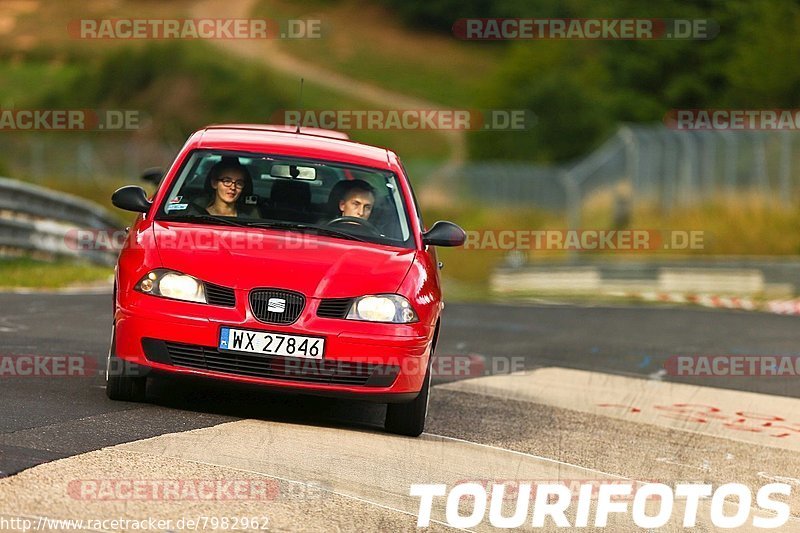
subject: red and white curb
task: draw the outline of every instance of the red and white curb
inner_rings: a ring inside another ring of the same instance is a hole
[[[777,314],[800,315],[800,299],[776,300],[761,302],[748,298],[711,295],[703,294],[667,293],[651,292],[644,292],[642,293],[625,293],[625,296],[637,298],[647,301],[652,301],[672,303],[688,303],[713,308],[753,310],[758,310]]]
[[[767,302],[765,306],[767,311],[779,314],[796,315],[800,315],[800,299],[794,299],[792,300],[776,300]]]
[[[754,301],[748,298],[719,296],[703,294],[665,293],[644,292],[638,296],[647,301],[657,301],[679,303],[688,303],[715,308],[754,310],[758,308],[758,304]]]

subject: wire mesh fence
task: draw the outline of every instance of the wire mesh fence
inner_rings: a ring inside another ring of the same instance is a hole
[[[596,192],[616,187],[625,190],[631,201],[646,201],[655,203],[665,210],[690,205],[724,195],[755,194],[789,204],[797,195],[800,184],[797,170],[800,166],[800,145],[791,131],[685,131],[670,129],[662,125],[646,126],[624,125],[597,150],[578,160],[559,165],[544,165],[497,162],[468,163],[459,169],[454,177],[462,183],[465,194],[482,200],[505,204],[528,205],[572,213],[573,220],[577,217],[582,204]]]

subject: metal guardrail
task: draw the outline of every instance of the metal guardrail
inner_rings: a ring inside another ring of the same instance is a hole
[[[99,264],[114,264],[119,251],[79,245],[76,237],[79,230],[113,231],[122,227],[121,222],[103,208],[87,200],[60,192],[6,178],[0,177],[0,248],[31,252],[37,252],[58,256],[80,257]]]
[[[795,274],[800,273],[800,261],[784,261],[782,265],[764,264],[758,261],[749,262],[735,259],[710,257],[681,262],[663,260],[650,263],[595,263],[511,267],[505,266],[495,269],[490,278],[490,285],[493,292],[498,295],[526,293],[596,294],[653,292],[658,293],[706,294],[753,297],[793,298],[800,283],[800,278],[784,273],[790,270]]]

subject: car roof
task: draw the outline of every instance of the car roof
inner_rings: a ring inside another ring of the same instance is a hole
[[[205,149],[221,149],[247,151],[329,160],[385,169],[389,168],[390,152],[385,148],[368,145],[349,140],[346,133],[316,128],[301,128],[300,134],[295,127],[280,125],[248,124],[226,124],[209,126],[197,132],[189,142],[190,148]]]
[[[216,128],[241,129],[271,131],[286,133],[298,133],[298,129],[296,126],[280,124],[242,124],[210,125],[206,129]],[[326,137],[346,140],[350,139],[349,135],[345,132],[330,129],[306,127],[302,127],[299,131],[302,134]]]

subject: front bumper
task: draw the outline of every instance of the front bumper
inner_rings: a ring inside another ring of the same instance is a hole
[[[414,398],[422,388],[434,328],[421,324],[380,324],[316,317],[319,300],[309,298],[305,309],[297,321],[290,325],[265,324],[255,319],[249,309],[245,291],[237,292],[237,307],[229,308],[175,301],[132,292],[125,295],[125,306],[118,306],[115,316],[116,332],[116,355],[121,359],[151,368],[160,372],[199,376],[261,385],[270,388],[322,395],[354,397],[378,401],[405,401]],[[325,352],[322,360],[260,355],[217,350],[222,326],[289,334],[321,336],[326,338]]]

